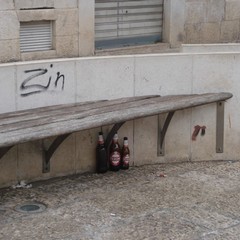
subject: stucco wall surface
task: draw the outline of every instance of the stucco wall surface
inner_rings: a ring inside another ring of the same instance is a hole
[[[215,153],[216,137],[216,104],[176,112],[166,135],[165,144],[165,157],[157,157],[158,121],[158,116],[154,116],[127,122],[119,131],[120,144],[124,136],[128,136],[131,153],[131,165],[138,165],[151,163],[208,160],[232,160],[239,159],[240,125],[239,126],[240,113],[236,107],[239,101],[240,53],[221,53],[203,54],[194,53],[190,54],[162,54],[127,56],[97,57],[25,62],[4,64],[0,64],[0,113],[5,112],[51,105],[84,101],[153,94],[167,95],[176,94],[184,94],[227,91],[233,93],[234,97],[225,103],[225,130],[224,153]],[[11,149],[0,161],[0,186],[6,186],[24,179],[28,181],[95,170],[95,150],[99,128],[73,133],[59,148],[51,161],[51,172],[46,174],[42,174],[42,147],[50,144],[53,138],[18,145]],[[197,141],[191,141],[191,135],[195,125],[203,125],[207,127],[205,136],[198,136]],[[50,80],[50,86],[43,91],[37,92],[34,84],[46,85]],[[112,126],[104,126],[103,130],[105,137]],[[167,115],[160,115],[159,119],[164,119]],[[58,78],[58,85],[54,84]],[[37,72],[42,74],[36,76]]]

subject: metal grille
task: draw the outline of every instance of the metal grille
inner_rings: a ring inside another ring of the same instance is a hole
[[[35,22],[21,22],[20,25],[20,48],[21,52],[27,52],[40,51],[51,50],[52,48],[52,22],[50,21],[37,21]]]
[[[139,38],[147,36],[156,36],[160,39],[162,34],[163,16],[163,0],[96,0],[95,11],[95,37],[96,41],[120,39],[121,38]]]

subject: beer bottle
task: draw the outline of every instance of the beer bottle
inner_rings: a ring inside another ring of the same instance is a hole
[[[97,161],[96,166],[97,173],[105,173],[108,169],[107,158],[107,154],[104,142],[103,133],[101,132],[99,132],[97,148],[96,149],[96,155]]]
[[[118,142],[118,135],[119,134],[115,133],[114,137],[113,137],[109,152],[109,164],[110,170],[114,171],[118,171],[120,169],[121,157],[121,151],[120,146]]]
[[[130,152],[128,145],[128,138],[126,137],[124,137],[124,140],[122,150],[121,166],[122,169],[127,169],[129,168]]]

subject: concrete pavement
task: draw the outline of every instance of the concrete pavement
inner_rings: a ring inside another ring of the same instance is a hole
[[[56,179],[34,183],[31,189],[0,189],[0,239],[8,240],[53,239],[86,240],[91,239],[95,240],[140,239],[160,240],[175,239],[191,240],[240,239],[240,170],[240,162],[223,161],[221,162],[205,162],[170,164],[151,165],[140,167],[134,167],[126,171],[108,172],[102,175],[94,174],[88,174]],[[16,205],[31,201],[41,202],[47,205],[47,209],[43,213],[29,214],[20,213],[14,210]]]

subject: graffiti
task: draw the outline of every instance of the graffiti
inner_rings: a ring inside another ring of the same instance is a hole
[[[56,90],[58,87],[59,82],[61,82],[62,83],[61,88],[62,92],[64,90],[65,78],[64,74],[62,74],[59,72],[56,73],[56,77],[54,80],[54,84],[50,84],[52,83],[52,76],[49,76],[48,81],[44,83],[46,84],[40,83],[44,80],[43,79],[38,77],[45,75],[49,72],[48,69],[39,68],[37,69],[25,70],[24,73],[27,74],[32,74],[26,78],[22,83],[19,90],[24,91],[24,93],[21,93],[21,96],[24,97],[35,94],[41,93],[46,91],[49,90],[50,87],[54,88]],[[52,65],[51,63],[50,68],[53,68],[53,64]]]

